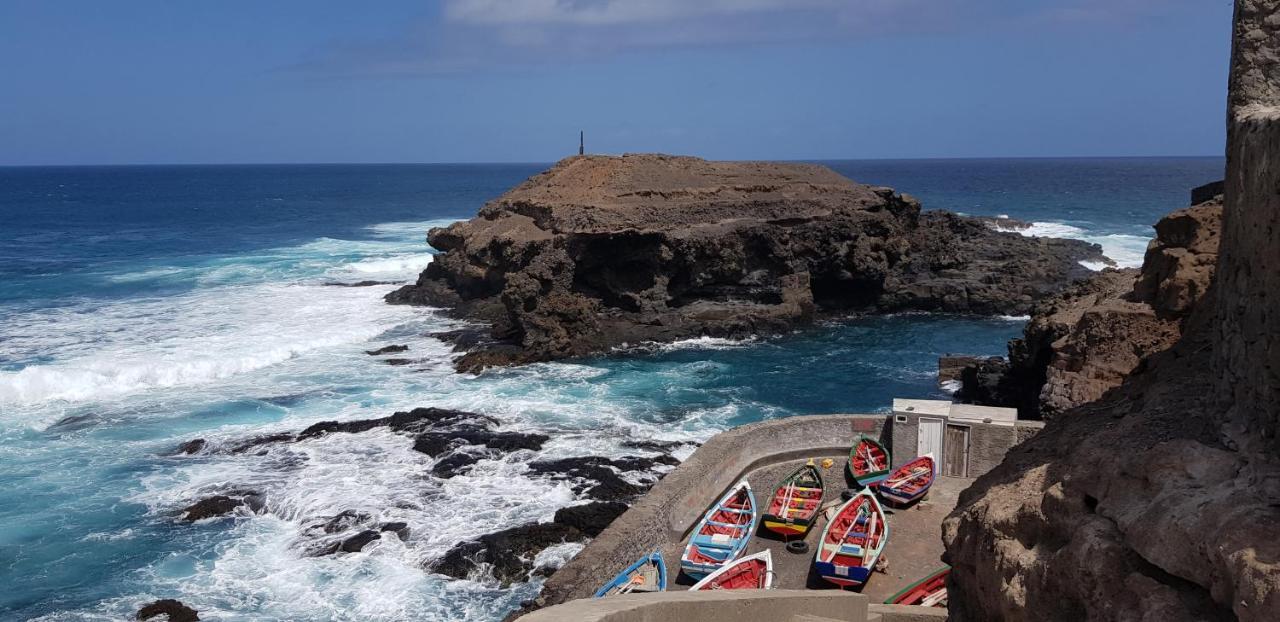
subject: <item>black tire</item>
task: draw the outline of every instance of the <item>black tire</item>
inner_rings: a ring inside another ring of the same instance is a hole
[[[809,546],[804,540],[796,540],[787,542],[785,547],[788,552],[795,554],[806,554],[809,550]]]

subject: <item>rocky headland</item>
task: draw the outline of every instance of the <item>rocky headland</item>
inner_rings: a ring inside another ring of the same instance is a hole
[[[1008,358],[962,360],[946,356],[940,363],[940,372],[962,383],[955,397],[963,402],[1018,408],[1020,417],[1028,419],[1050,419],[1076,406],[1095,400],[1119,385],[1149,357],[1174,345],[1181,335],[1183,322],[1204,296],[1212,279],[1218,252],[1222,217],[1222,196],[1218,195],[1168,215],[1155,224],[1156,236],[1149,245],[1141,269],[1105,270],[1035,305],[1022,338],[1010,341]],[[1192,197],[1202,197],[1202,188],[1195,189]]]
[[[441,252],[415,282],[388,295],[388,302],[439,306],[489,329],[443,335],[464,352],[456,367],[465,371],[591,354],[630,344],[708,336],[731,338],[788,331],[821,315],[908,310],[1023,315],[1036,303],[1091,273],[1079,262],[1103,260],[1099,247],[1078,241],[1027,237],[998,230],[981,220],[943,212],[923,212],[917,200],[887,188],[860,185],[818,165],[714,161],[661,155],[570,157],[485,205],[476,218],[429,231],[428,242]]]
[[[1228,147],[1220,246],[1208,291],[1140,286],[1161,308],[1192,301],[1175,344],[1144,359],[1127,378],[1096,400],[1052,416],[1043,432],[1011,451],[1001,465],[977,480],[944,525],[945,560],[953,566],[949,579],[949,612],[954,620],[1280,620],[1280,435],[1280,314],[1274,313],[1280,289],[1280,245],[1273,234],[1280,226],[1280,170],[1273,166],[1280,153],[1280,26],[1273,0],[1237,0],[1228,106]]]

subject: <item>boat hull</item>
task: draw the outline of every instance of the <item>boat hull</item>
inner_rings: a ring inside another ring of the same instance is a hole
[[[892,473],[889,467],[891,460],[889,450],[876,440],[865,436],[859,436],[855,441],[850,453],[846,468],[850,476],[860,487],[876,487]],[[885,468],[860,472],[855,463],[860,446],[864,444],[875,449],[876,453],[883,456]]]
[[[822,578],[827,581],[843,587],[853,587],[863,585],[870,578],[871,569],[864,567],[846,567],[827,562],[815,562],[815,569]]]
[[[695,579],[701,579],[730,563],[744,551],[751,536],[758,526],[760,518],[758,506],[749,484],[744,480],[736,485],[710,508],[695,527],[681,557],[680,568],[687,575]],[[746,507],[734,507],[734,502]],[[739,516],[748,519],[740,521]],[[734,521],[731,525],[724,521]]]
[[[599,598],[606,596],[611,590],[627,581],[629,576],[646,564],[653,563],[657,572],[657,581],[653,589],[647,589],[641,591],[665,591],[667,580],[667,570],[663,557],[659,551],[635,561],[602,587],[595,593],[594,597]]]

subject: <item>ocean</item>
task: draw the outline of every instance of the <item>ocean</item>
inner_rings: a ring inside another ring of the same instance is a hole
[[[503,528],[551,518],[556,509],[581,501],[566,484],[528,475],[526,464],[535,458],[635,454],[620,445],[625,439],[702,440],[721,430],[753,421],[806,414],[885,411],[894,397],[946,397],[935,385],[936,358],[943,353],[1000,355],[1026,319],[909,314],[849,318],[785,336],[738,341],[699,339],[592,358],[466,375],[451,372],[449,347],[425,335],[459,325],[429,309],[385,305],[380,298],[396,286],[338,287],[335,283],[410,281],[432,260],[425,230],[470,216],[486,201],[547,165],[192,166],[0,168],[0,481],[0,620],[117,620],[130,618],[142,602],[177,597],[209,620],[497,620],[538,592],[538,579],[504,589],[491,581],[450,581],[421,569],[455,543]],[[1028,233],[1097,241],[1118,265],[1138,266],[1156,219],[1186,204],[1190,188],[1222,177],[1222,158],[824,161],[859,182],[891,186],[921,198],[925,207],[1034,222]],[[409,439],[383,431],[333,435],[292,445],[288,454],[171,456],[177,444],[198,437],[217,441],[301,429],[317,421],[374,418],[421,405],[471,410],[501,418],[506,429],[546,432],[553,437],[540,453],[517,452],[447,481],[430,477],[431,458],[411,450]],[[300,544],[302,524],[346,510],[410,524],[408,541],[385,537],[358,554],[306,557]],[[265,513],[187,525],[174,520],[178,509],[226,485],[264,492]],[[403,343],[414,364],[392,367],[363,351]],[[569,544],[546,551],[539,561],[553,567],[581,548]]]

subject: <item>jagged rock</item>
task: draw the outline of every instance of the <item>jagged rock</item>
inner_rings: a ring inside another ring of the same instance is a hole
[[[594,456],[538,461],[529,464],[530,473],[541,475],[548,475],[556,478],[579,480],[573,487],[574,491],[602,501],[621,501],[635,498],[645,491],[649,486],[634,484],[621,477],[618,471],[629,472],[651,470],[660,465],[673,465],[679,462],[672,457],[665,455],[653,458],[637,457],[625,457],[618,460]]]
[[[555,523],[539,523],[509,529],[485,535],[475,540],[461,543],[449,550],[444,556],[428,565],[428,570],[451,577],[461,579],[471,578],[485,567],[491,569],[493,578],[504,586],[518,582],[526,581],[533,569],[532,560],[540,552],[550,546],[566,542],[580,541],[586,537],[581,531],[572,527]]]
[[[667,441],[645,440],[629,440],[621,442],[621,446],[626,448],[665,453],[669,453],[683,446],[697,446],[700,444],[689,441]]]
[[[410,534],[410,530],[407,523],[403,522],[388,522],[380,524],[378,530],[383,533],[390,532],[396,534],[397,537],[402,540],[407,540]]]
[[[555,513],[553,522],[574,528],[593,538],[597,536],[628,509],[629,505],[619,502],[593,502],[586,504],[562,508]]]
[[[207,443],[204,438],[198,438],[183,443],[175,450],[175,454],[185,455],[189,455],[198,453],[204,449]]]
[[[393,366],[403,366],[418,362],[412,359],[400,358],[387,358],[382,360],[383,363]]]
[[[491,417],[470,412],[435,408],[417,408],[410,411],[396,412],[390,417],[342,422],[330,421],[321,422],[308,427],[297,436],[298,441],[334,433],[358,433],[381,427],[388,427],[396,432],[417,433],[431,428],[464,424],[478,426],[499,424],[497,420]]]
[[[339,547],[339,551],[350,553],[360,552],[366,546],[370,543],[381,538],[380,532],[375,530],[364,530],[353,536],[344,540]]]
[[[260,511],[264,504],[262,494],[252,491],[236,491],[213,496],[201,500],[186,507],[181,510],[183,522],[193,522],[205,519],[226,515],[243,506],[255,512]]]
[[[504,452],[523,450],[539,450],[550,437],[546,435],[533,433],[499,432],[477,427],[465,427],[445,432],[429,432],[421,434],[415,439],[414,450],[436,458],[444,453],[465,445],[477,445]]]
[[[441,478],[446,479],[465,474],[470,471],[470,467],[481,460],[494,455],[492,453],[484,452],[470,452],[459,450],[439,459],[432,467],[432,474]]]
[[[199,622],[198,611],[187,606],[180,601],[173,599],[161,599],[148,604],[139,609],[136,615],[136,620],[145,621],[160,616],[167,616],[168,622]]]
[[[319,530],[326,534],[334,534],[346,531],[369,522],[372,518],[369,514],[353,510],[346,510],[334,516],[318,526]]]
[[[950,214],[920,214],[918,201],[889,189],[860,186],[823,167],[803,164],[733,163],[657,155],[629,155],[620,157],[583,156],[566,159],[484,206],[476,219],[429,231],[430,244],[442,251],[414,283],[388,295],[388,302],[439,306],[491,328],[489,340],[475,340],[455,365],[464,371],[595,353],[627,343],[674,340],[705,335],[731,337],[786,331],[812,320],[817,313],[843,313],[857,309],[891,311],[914,309],[980,313],[1025,314],[1035,300],[1088,273],[1078,261],[1101,259],[1100,248],[1083,242],[1029,238]]]
[[[950,564],[948,613],[952,620],[1158,620],[1171,622],[1236,619],[1255,622],[1280,620],[1280,465],[1276,459],[1280,446],[1280,314],[1274,313],[1280,293],[1280,243],[1274,233],[1280,229],[1280,118],[1280,25],[1273,0],[1237,0],[1228,104],[1228,156],[1220,251],[1212,284],[1184,321],[1181,337],[1173,347],[1150,356],[1119,387],[1048,422],[1042,432],[1009,452],[1003,463],[977,480],[944,523],[945,560]],[[1184,307],[1181,293],[1165,299],[1173,309]]]
[[[390,345],[373,350],[367,351],[365,353],[371,356],[376,356],[391,353],[405,352],[410,348],[406,345]]]
[[[1221,196],[1206,203],[1176,211],[1162,219],[1156,225],[1157,236],[1147,248],[1142,273],[1134,291],[1136,298],[1149,303],[1161,317],[1180,317],[1190,310],[1204,295],[1211,281],[1217,260],[1222,220]]]
[[[971,365],[962,373],[962,387],[956,398],[966,402],[1018,408],[1021,418],[1051,418],[1075,406],[1092,401],[1118,385],[1147,358],[1168,348],[1179,339],[1183,319],[1209,287],[1216,259],[1221,218],[1220,199],[1174,212],[1155,224],[1157,236],[1149,246],[1142,270],[1105,270],[1036,305],[1022,337],[1010,342],[1008,364],[988,360]]]
[[[389,281],[365,280],[351,283],[341,282],[329,282],[323,283],[324,286],[343,287],[364,287],[399,284],[398,283]]]

